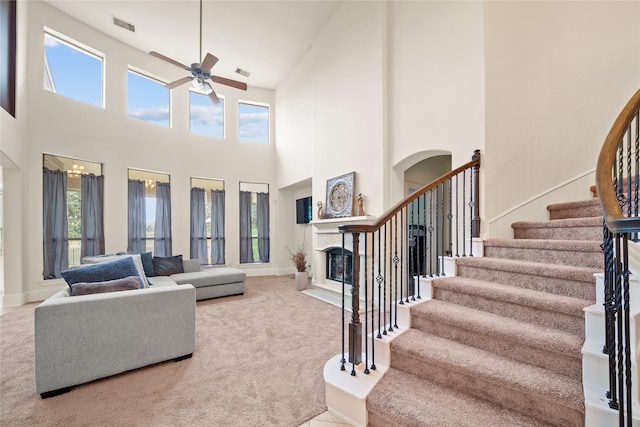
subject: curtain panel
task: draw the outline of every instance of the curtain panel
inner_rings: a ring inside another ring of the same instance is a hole
[[[67,173],[62,171],[56,171],[43,168],[43,277],[46,279],[61,277],[61,271],[67,270],[69,266],[68,255],[68,234],[67,211]]]
[[[217,265],[225,263],[225,190],[211,190],[211,264]]]
[[[267,263],[270,259],[270,236],[269,223],[270,219],[269,200],[269,193],[257,193],[257,220],[258,242],[258,253],[261,262]]]
[[[81,259],[86,256],[93,256],[105,253],[104,232],[104,177],[91,174],[81,176]]]
[[[171,206],[170,183],[156,182],[156,219],[154,231],[154,256],[163,257],[172,256],[171,220]]]
[[[190,198],[191,214],[191,232],[190,259],[200,259],[201,264],[208,264],[207,249],[207,238],[205,200],[206,190],[202,188],[191,188]]]
[[[134,180],[128,179],[128,240],[127,251],[131,253],[142,253],[146,252],[146,206],[145,195],[146,197],[145,182],[142,180]]]
[[[252,245],[251,222],[251,204],[252,192],[240,191],[240,263],[253,263],[254,261]]]

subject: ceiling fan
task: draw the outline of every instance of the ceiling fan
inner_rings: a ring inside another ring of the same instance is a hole
[[[212,76],[211,71],[212,67],[218,62],[218,58],[208,52],[201,63],[194,63],[189,66],[183,64],[155,51],[151,51],[150,55],[158,58],[191,72],[192,76],[187,76],[165,85],[166,89],[172,89],[186,83],[191,82],[193,87],[198,91],[206,94],[215,104],[219,104],[220,100],[216,94],[210,82],[214,82],[243,90],[247,90],[247,84],[242,82],[237,81],[217,76]],[[199,58],[202,58],[202,0],[200,0],[200,41]]]

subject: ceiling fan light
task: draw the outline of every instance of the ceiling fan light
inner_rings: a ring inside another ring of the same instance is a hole
[[[192,86],[196,91],[203,92],[205,88],[203,83],[204,83],[202,79],[198,77],[194,77],[192,81]]]

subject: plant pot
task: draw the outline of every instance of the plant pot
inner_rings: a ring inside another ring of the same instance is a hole
[[[296,290],[300,291],[303,290],[307,289],[308,282],[307,273],[308,272],[296,272],[295,274],[295,278]]]

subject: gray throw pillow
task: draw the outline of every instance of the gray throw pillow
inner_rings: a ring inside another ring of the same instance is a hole
[[[74,296],[121,291],[126,290],[134,290],[140,288],[139,276],[135,275],[124,278],[107,281],[90,283],[82,282],[76,283],[71,285],[71,295]]]
[[[154,269],[155,276],[168,276],[172,274],[180,273],[184,272],[183,264],[182,255],[176,255],[178,256],[162,257],[153,257],[153,261]]]
[[[103,263],[83,265],[69,270],[62,271],[61,275],[70,286],[76,283],[85,282],[91,283],[107,281],[133,276],[137,276],[139,280],[139,287],[144,288],[144,282],[140,277],[134,261],[132,257],[118,257],[122,259],[119,259]]]

